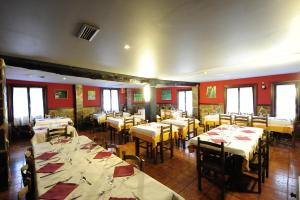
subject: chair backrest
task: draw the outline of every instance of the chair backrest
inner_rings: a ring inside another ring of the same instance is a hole
[[[109,117],[113,117],[113,113],[109,112],[107,112],[106,115],[106,119]]]
[[[120,157],[120,147],[118,145],[114,144],[109,144],[105,143],[105,148],[117,156]]]
[[[156,118],[156,122],[161,122],[161,117],[157,115]]]
[[[58,136],[62,136],[67,135],[67,126],[62,126],[57,128],[51,129],[47,128],[49,129],[47,129],[46,140],[49,141],[53,138]]]
[[[122,115],[123,114],[119,112],[115,112],[114,115],[114,117],[121,117]]]
[[[216,144],[211,142],[205,141],[201,141],[199,137],[198,136],[197,153],[197,165],[202,166],[200,167],[205,167],[209,168],[210,165],[206,165],[205,161],[210,162],[208,161],[213,160],[215,165],[218,165],[222,169],[224,170],[220,173],[225,173],[225,158],[224,145],[223,141],[221,144]]]
[[[134,162],[134,163],[129,162],[131,163],[129,164],[132,164],[137,168],[142,171],[144,171],[144,159],[142,159],[135,155],[126,155],[126,153],[127,152],[123,151],[122,150],[123,160],[130,160]]]
[[[172,141],[172,124],[168,125],[167,126],[165,125],[161,126],[160,141],[161,142],[166,141],[171,139]],[[166,135],[168,135],[167,139],[166,136]]]
[[[187,111],[183,111],[182,114],[182,118],[187,118]]]
[[[130,117],[128,118],[124,118],[124,129],[129,129],[135,125],[135,121],[134,117]]]
[[[224,114],[219,114],[219,125],[226,124],[232,124],[232,115]]]
[[[234,120],[234,124],[242,126],[249,126],[249,116],[241,115],[235,115]]]
[[[195,119],[191,118],[189,118],[188,121],[188,134],[196,132],[195,131]]]
[[[268,126],[268,117],[266,116],[252,116],[251,119],[251,126],[256,127],[262,128],[266,129]]]

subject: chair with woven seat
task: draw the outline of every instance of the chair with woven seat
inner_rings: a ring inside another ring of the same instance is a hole
[[[244,126],[248,126],[250,125],[249,120],[249,116],[241,115],[235,115],[234,119],[234,123],[235,125]]]
[[[219,117],[219,125],[226,124],[230,124],[231,126],[232,122],[232,115],[226,114],[220,114]]]
[[[46,141],[51,141],[51,139],[61,136],[67,136],[67,126],[63,126],[59,127],[51,129],[48,128],[47,131],[46,137]]]
[[[142,159],[135,155],[126,155],[126,152],[124,151],[122,151],[122,159],[126,161],[128,160],[133,161],[128,163],[135,165],[134,166],[137,168],[142,171],[144,171],[144,163],[145,163],[144,159]]]
[[[197,161],[198,183],[198,187],[199,191],[202,191],[202,178],[204,177],[215,184],[219,186],[221,190],[221,199],[223,200],[225,196],[226,171],[225,166],[225,160],[224,143],[219,144],[211,143],[213,142],[202,141],[198,137],[197,150],[196,157]]]
[[[156,164],[158,155],[160,155],[161,161],[162,164],[164,161],[164,151],[166,150],[170,151],[170,158],[174,157],[173,156],[173,140],[172,125],[163,125],[165,126],[161,126],[160,139],[160,140],[155,148],[155,162]]]
[[[253,127],[264,128],[262,129],[267,130],[268,124],[268,117],[266,116],[252,116],[251,119],[251,126]]]
[[[182,118],[187,118],[187,111],[183,111],[182,114]]]

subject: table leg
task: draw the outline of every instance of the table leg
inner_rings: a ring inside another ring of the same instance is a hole
[[[135,137],[135,144],[136,152],[136,156],[139,156],[140,152],[139,151],[139,138]]]

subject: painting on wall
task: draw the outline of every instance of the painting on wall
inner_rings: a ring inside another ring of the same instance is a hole
[[[67,99],[68,97],[68,91],[66,90],[55,90],[55,99]]]
[[[134,91],[133,98],[134,98],[134,102],[143,102],[144,100],[143,96],[143,92],[139,90],[135,90],[137,91]]]
[[[211,98],[216,98],[216,86],[208,86],[206,90],[206,97]]]
[[[91,90],[93,91],[88,91],[88,100],[96,100],[96,91],[95,91]]]
[[[166,90],[161,90],[161,100],[172,100],[171,91],[170,89],[164,89]]]

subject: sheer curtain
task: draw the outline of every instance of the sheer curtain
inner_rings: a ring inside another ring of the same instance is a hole
[[[193,113],[193,102],[192,91],[186,91],[186,110],[188,115],[191,116]]]
[[[119,110],[119,103],[118,90],[111,90],[111,100],[112,104],[111,102],[112,107],[112,111],[114,111],[118,112]]]
[[[253,88],[251,87],[244,87],[240,88],[240,113],[245,113],[250,114],[254,113],[254,110],[253,105],[254,107],[253,98]]]
[[[185,111],[185,91],[179,91],[178,94],[178,109],[184,111]]]
[[[20,126],[25,125],[29,123],[28,101],[28,97],[27,88],[25,87],[14,87],[13,90],[13,106],[14,124],[16,126]]]
[[[237,113],[239,112],[238,103],[238,98],[239,100],[238,94],[239,96],[238,92],[238,88],[227,88],[226,93],[227,91],[226,98],[227,96],[226,103],[226,112],[229,113]]]
[[[111,111],[111,99],[110,90],[104,89],[103,92],[103,107],[104,111]]]
[[[30,108],[31,114],[30,112],[31,120],[32,120],[36,118],[43,118],[44,114],[43,96],[43,89],[41,88],[30,88]]]
[[[284,85],[276,85],[276,117],[286,119],[292,120],[295,118],[296,114],[296,88],[295,84],[286,84]]]

